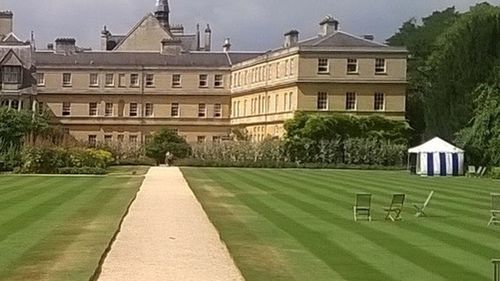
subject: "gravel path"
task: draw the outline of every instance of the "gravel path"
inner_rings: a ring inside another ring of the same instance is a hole
[[[175,168],[151,168],[147,175],[137,197],[124,221],[120,232],[103,264],[99,281],[117,280],[122,281],[149,280],[147,281],[186,280],[206,281],[244,280],[221,240],[217,231],[210,221],[192,192],[179,169]]]

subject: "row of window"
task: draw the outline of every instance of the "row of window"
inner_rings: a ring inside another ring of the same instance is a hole
[[[20,84],[22,81],[22,68],[19,66],[2,66],[1,70],[2,74],[2,83],[7,84]]]
[[[346,69],[346,73],[349,74],[355,74],[359,73],[359,68],[358,59],[354,58],[348,58],[347,60]],[[319,58],[318,61],[318,67],[317,72],[320,74],[329,74],[330,72],[330,60],[327,58]],[[376,58],[375,61],[375,66],[374,70],[375,74],[385,74],[386,72],[386,60],[382,58]]]
[[[93,134],[89,135],[88,136],[88,144],[92,146],[96,146],[97,144],[97,135]],[[129,139],[128,140],[130,144],[138,144],[139,139],[138,135],[129,135]],[[112,143],[114,140],[113,135],[104,135],[104,142],[108,144]],[[198,143],[202,143],[207,141],[207,137],[205,136],[197,136],[197,141]],[[119,143],[123,143],[125,139],[125,135],[123,134],[119,134],[116,139]],[[223,139],[222,138],[221,136],[213,136],[212,139],[213,142],[219,142]],[[150,135],[146,135],[145,138],[145,143],[147,143],[151,140],[152,136]]]
[[[345,110],[357,110],[357,94],[354,92],[347,92],[345,95]],[[328,93],[324,92],[319,92],[317,95],[317,110],[328,110],[329,100]],[[374,93],[374,101],[373,105],[374,105],[373,109],[376,111],[381,111],[385,110],[385,93]]]
[[[243,100],[243,110],[244,111],[240,112],[241,101],[233,101],[233,116],[236,117],[247,116],[248,105],[250,105],[250,109],[249,114],[253,115],[265,113],[269,113],[271,110],[271,105],[272,95],[266,96],[260,96],[250,99],[249,103],[247,99]],[[274,112],[276,113],[282,110],[283,112],[292,110],[293,92],[287,92],[282,95],[278,94],[274,95]],[[282,98],[281,108],[279,108],[280,102],[280,98]]]
[[[144,117],[154,117],[154,104],[150,103],[146,103],[144,107]],[[104,117],[114,117],[114,103],[105,103]],[[129,117],[139,117],[138,107],[138,103],[129,103]],[[98,111],[98,102],[90,102],[89,105],[89,115],[94,117],[99,116]],[[199,118],[207,118],[207,104],[198,104],[198,112],[197,114]],[[62,116],[71,116],[71,102],[62,102]],[[172,103],[171,108],[170,117],[180,117],[180,110],[179,103]],[[222,104],[214,104],[213,118],[222,118]],[[40,104],[41,109],[44,104]]]
[[[140,83],[139,74],[129,74],[127,79],[127,74],[118,74],[118,87],[139,87]],[[115,73],[108,73],[104,75],[104,86],[111,88],[116,87]],[[89,87],[100,87],[99,73],[89,73]],[[62,87],[72,87],[72,82],[73,78],[72,73],[62,73]],[[171,88],[182,88],[182,74],[173,74]],[[199,74],[199,88],[209,88],[209,74]],[[221,73],[214,75],[214,88],[224,88],[224,77]],[[144,79],[144,83],[146,87],[155,87],[155,74],[145,74]],[[42,87],[45,86],[45,73],[37,73],[37,85]]]
[[[274,77],[277,79],[289,77],[294,75],[295,63],[294,59],[288,59],[282,62],[277,62],[268,66],[261,66],[255,67],[249,70],[240,71],[232,74],[231,77],[231,85],[234,87],[239,87],[256,83],[265,82],[263,81],[269,80]]]

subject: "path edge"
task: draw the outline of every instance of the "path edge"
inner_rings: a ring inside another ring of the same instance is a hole
[[[143,180],[139,188],[132,199],[130,201],[122,217],[121,218],[117,228],[108,244],[103,253],[102,253],[96,268],[95,270],[88,280],[91,281],[97,281],[99,278],[102,271],[102,267],[106,258],[111,250],[112,246],[116,240],[117,236],[121,232],[125,218],[127,217],[133,204],[136,200],[140,191],[141,191],[145,180],[148,173],[151,168],[151,166],[149,170],[148,168],[148,172],[144,175]]]

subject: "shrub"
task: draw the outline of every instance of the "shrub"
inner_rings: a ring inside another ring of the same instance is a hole
[[[150,142],[147,143],[145,147],[146,156],[147,156],[155,160],[157,164],[165,163],[165,158],[168,151],[172,155],[174,159],[181,159],[187,157],[191,152],[191,147],[187,143],[185,139],[177,135],[173,130],[167,129],[163,129],[158,132],[154,134]]]
[[[11,171],[12,171],[21,164],[21,156],[19,152],[15,147],[11,147],[2,152],[0,152],[0,172]]]

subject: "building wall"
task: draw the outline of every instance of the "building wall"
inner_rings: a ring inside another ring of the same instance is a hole
[[[165,39],[171,39],[171,37],[159,23],[153,15],[148,15],[148,17],[142,22],[140,24],[118,48],[117,51],[161,51],[161,41]]]

